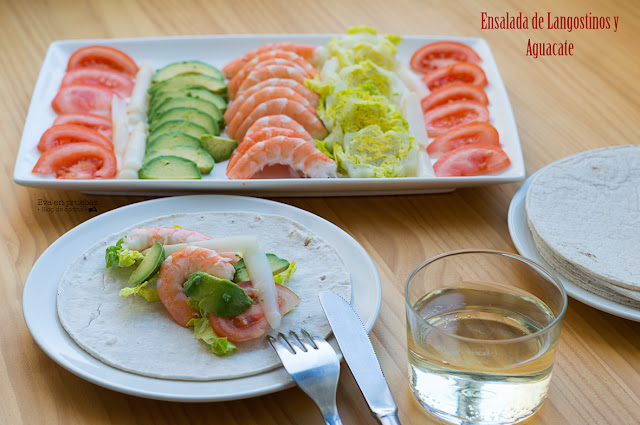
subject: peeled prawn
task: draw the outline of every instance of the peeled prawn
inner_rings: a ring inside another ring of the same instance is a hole
[[[247,63],[228,83],[228,87],[231,97],[234,97],[241,84],[244,81],[251,71],[269,65],[284,65],[296,68],[298,69],[310,78],[314,78],[319,72],[303,58],[293,52],[275,50],[256,57]]]
[[[290,129],[274,127],[266,127],[250,135],[245,136],[244,140],[239,144],[228,162],[227,170],[231,169],[239,158],[250,148],[256,143],[278,136],[284,136],[302,138],[300,134]],[[314,144],[315,144],[315,140],[311,139]]]
[[[256,121],[250,126],[245,135],[245,138],[265,128],[274,127],[282,128],[292,130],[299,134],[301,138],[311,143],[315,146],[315,141],[312,136],[308,133],[302,125],[287,115],[278,114],[276,115],[264,116]]]
[[[259,105],[270,100],[275,99],[285,98],[299,103],[306,107],[311,113],[315,114],[317,109],[306,99],[290,88],[282,87],[266,87],[256,92],[251,96],[245,100],[228,124],[227,133],[233,135],[243,122],[246,117],[250,115],[253,110]]]
[[[191,319],[198,317],[198,313],[187,304],[187,297],[184,291],[183,286],[190,274],[201,271],[222,279],[232,280],[235,273],[231,258],[225,257],[210,249],[191,246],[187,246],[167,257],[160,267],[157,283],[158,296],[174,321],[185,328]]]
[[[273,50],[279,50],[292,51],[309,61],[313,59],[316,48],[316,46],[306,45],[288,42],[276,42],[264,45],[247,53],[243,56],[235,60],[223,67],[222,71],[227,79],[231,79],[245,64],[255,57],[263,53]]]
[[[295,80],[279,78],[270,78],[253,86],[239,94],[226,110],[224,116],[225,122],[230,122],[233,117],[242,105],[244,101],[258,91],[266,87],[286,87],[291,89],[306,99],[309,103],[315,107],[318,107],[319,95],[312,91],[302,84]]]
[[[303,105],[295,101],[285,98],[268,100],[254,108],[252,112],[246,117],[238,128],[231,136],[239,140],[242,140],[250,126],[261,117],[272,115],[286,115],[293,119],[303,126],[308,133],[316,139],[322,139],[327,136],[327,131],[322,123],[315,113],[311,112]]]
[[[133,230],[127,235],[123,239],[122,247],[129,250],[142,251],[151,247],[154,243],[158,242],[164,245],[170,245],[211,239],[211,237],[195,231],[178,227],[140,227]]]
[[[279,165],[289,166],[291,170],[304,177],[336,177],[336,163],[319,150],[301,138],[297,138],[285,136],[277,136],[257,143],[252,146],[239,158],[231,169],[227,169],[227,178],[232,179],[247,179],[262,171],[268,166]]]
[[[263,67],[252,70],[247,76],[240,86],[236,95],[265,80],[272,78],[282,78],[295,80],[301,84],[309,77],[298,69],[293,67],[282,65],[268,65]]]

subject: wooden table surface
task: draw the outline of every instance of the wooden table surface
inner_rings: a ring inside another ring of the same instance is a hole
[[[134,196],[91,196],[80,193],[21,187],[11,180],[29,102],[48,44],[63,39],[250,33],[343,33],[349,26],[367,24],[387,33],[484,37],[489,42],[504,80],[517,121],[528,176],[550,162],[574,153],[603,146],[638,143],[639,98],[637,80],[639,73],[640,3],[633,0],[611,2],[569,0],[528,2],[510,1],[430,1],[410,0],[354,2],[350,0],[294,1],[107,0],[78,2],[67,0],[0,0],[0,94],[0,143],[6,151],[1,158],[0,271],[0,424],[151,424],[204,423],[247,424],[322,424],[321,416],[310,400],[297,387],[257,398],[220,403],[186,404],[143,399],[107,390],[77,377],[50,360],[32,339],[22,317],[22,289],[34,262],[51,243],[76,225],[115,208],[148,199]],[[408,389],[403,286],[408,274],[420,261],[446,250],[475,247],[516,252],[506,224],[509,202],[521,183],[459,190],[443,195],[276,199],[322,216],[351,234],[368,252],[377,266],[382,282],[382,306],[371,336],[404,424],[440,423],[420,409]],[[631,424],[640,422],[640,323],[613,317],[570,298],[565,320],[549,397],[540,412],[528,420],[527,424]],[[496,16],[521,12],[531,18],[533,13],[576,16],[619,16],[619,30],[614,30],[481,29],[481,12]],[[351,375],[343,363],[338,393],[338,407],[345,424],[375,424]],[[97,200],[97,212],[38,213],[37,200]],[[540,57],[536,59],[525,55],[529,38],[533,42],[573,42],[573,56]]]

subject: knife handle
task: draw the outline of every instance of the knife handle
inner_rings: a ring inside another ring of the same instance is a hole
[[[381,425],[401,425],[396,413],[386,415],[377,417]]]

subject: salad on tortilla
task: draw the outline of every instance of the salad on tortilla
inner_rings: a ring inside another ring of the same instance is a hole
[[[263,336],[273,331],[304,328],[326,337],[330,330],[317,297],[319,290],[333,290],[349,300],[350,292],[350,277],[337,252],[318,235],[296,222],[280,216],[243,212],[171,215],[144,222],[109,237],[93,246],[67,269],[60,283],[57,302],[60,321],[67,332],[82,348],[98,359],[116,368],[151,377],[188,380],[231,379],[263,372],[280,365]]]

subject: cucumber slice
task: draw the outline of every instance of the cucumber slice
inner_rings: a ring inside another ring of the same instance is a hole
[[[138,173],[139,179],[201,179],[201,174],[196,164],[192,161],[181,157],[173,156],[158,156],[142,166]]]
[[[211,155],[216,163],[218,163],[229,159],[234,151],[238,146],[238,142],[234,140],[211,135],[202,135],[200,141],[203,149],[204,149]]]
[[[147,150],[143,164],[148,162],[157,157],[164,156],[175,156],[187,159],[195,162],[199,170],[202,175],[209,174],[213,168],[215,163],[212,157],[203,149],[199,147],[184,145],[162,148],[158,150]]]
[[[176,132],[181,132],[198,139],[203,135],[208,133],[207,129],[199,125],[183,119],[173,120],[165,122],[157,126],[153,132],[151,132],[147,139],[147,144],[149,145],[155,142],[157,138],[164,134]]]
[[[185,88],[188,87],[199,87],[204,88],[225,98],[227,97],[227,87],[224,81],[205,75],[199,74],[187,74],[176,76],[153,85],[149,90],[149,92],[152,96],[161,91]]]
[[[224,76],[222,72],[216,68],[203,62],[193,60],[191,61],[177,62],[168,65],[156,71],[152,80],[154,83],[169,79],[179,75],[190,74],[201,74],[213,77],[221,81],[224,81]]]
[[[181,119],[192,122],[205,128],[208,134],[220,135],[220,131],[218,123],[216,119],[206,113],[194,108],[179,107],[167,110],[163,114],[158,116],[154,121],[150,123],[149,131],[152,133],[163,124],[166,122]]]

